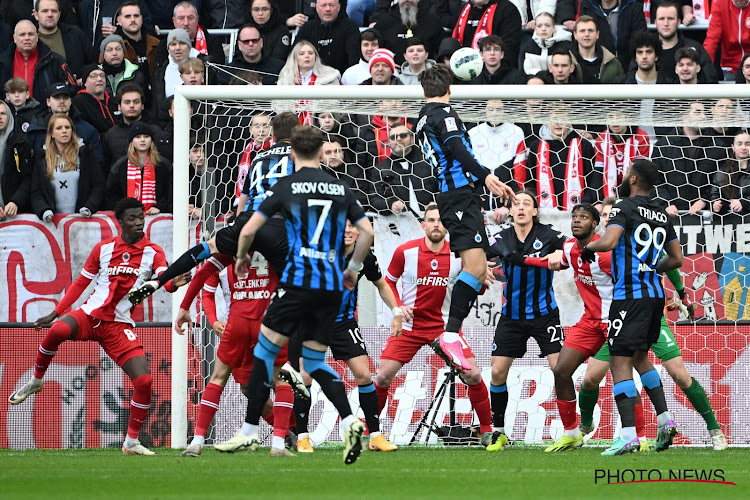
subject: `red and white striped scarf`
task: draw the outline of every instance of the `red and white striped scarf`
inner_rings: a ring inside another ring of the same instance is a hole
[[[261,143],[254,140],[250,140],[242,155],[239,167],[235,192],[236,199],[239,200],[253,159],[257,151],[267,148],[273,144],[272,139],[269,137],[265,142]]]
[[[605,197],[616,196],[616,187],[620,185],[626,171],[634,159],[641,158],[650,158],[650,145],[648,134],[639,128],[635,135],[630,136],[623,142],[615,142],[610,131],[606,131],[597,138],[596,145],[596,166],[603,169],[603,188]]]
[[[205,36],[203,28],[198,24],[197,29],[195,43],[195,49],[200,53],[204,55],[208,54],[207,42]]]
[[[300,111],[299,114],[300,125],[313,125],[313,116],[312,112],[308,111]],[[316,85],[317,76],[313,72],[310,79],[307,85]],[[302,75],[298,73],[298,81],[295,85],[304,85],[302,82]],[[304,105],[309,103],[310,101],[306,100],[297,101],[299,105]]]
[[[577,204],[581,203],[584,184],[583,171],[583,161],[581,147],[581,138],[573,138],[567,148],[568,152],[566,164],[565,185],[565,191],[563,201],[563,210],[568,210]],[[541,139],[537,152],[537,194],[540,208],[557,208],[557,196],[555,192],[550,162],[550,147],[547,141]]]
[[[471,47],[477,49],[479,40],[492,34],[492,29],[495,11],[497,7],[497,2],[485,10],[480,18],[479,23],[473,37]],[[451,36],[459,41],[459,43],[463,46],[466,24],[467,26],[469,14],[473,6],[472,2],[466,2]]]
[[[155,167],[147,154],[142,169],[139,165],[135,165],[128,161],[127,170],[127,196],[135,198],[142,202],[146,210],[156,205],[156,190]]]

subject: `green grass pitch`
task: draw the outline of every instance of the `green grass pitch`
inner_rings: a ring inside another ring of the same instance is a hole
[[[341,448],[320,448],[313,454],[287,458],[271,458],[266,447],[252,453],[223,454],[207,447],[200,458],[181,458],[178,450],[158,449],[155,457],[124,456],[116,449],[60,450],[0,450],[0,498],[99,498],[277,498],[292,499],[325,498],[454,498],[575,498],[579,499],[644,498],[750,498],[750,448],[739,448],[718,452],[702,448],[674,448],[662,453],[649,452],[619,457],[600,457],[601,448],[587,448],[555,454],[543,453],[542,448],[513,446],[501,452],[489,453],[480,448],[404,447],[393,453],[364,452],[353,466],[343,465]],[[738,485],[673,482],[607,485],[605,481],[595,482],[595,469],[660,471],[666,479],[670,470],[723,471],[724,480]]]

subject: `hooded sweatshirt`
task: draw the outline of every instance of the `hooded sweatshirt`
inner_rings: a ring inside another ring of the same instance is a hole
[[[528,75],[534,75],[537,73],[548,69],[549,55],[556,49],[565,47],[570,45],[572,37],[571,33],[565,30],[560,27],[556,27],[555,33],[549,39],[541,39],[535,32],[532,37],[532,41],[525,46],[525,50],[523,54],[523,70]]]
[[[5,107],[7,115],[7,123],[4,129],[0,133],[0,185],[2,184],[2,180],[5,170],[5,151],[8,139],[14,128],[15,120],[10,106],[6,102],[2,101],[2,105]],[[5,207],[5,200],[3,200],[2,191],[0,188],[0,206]]]

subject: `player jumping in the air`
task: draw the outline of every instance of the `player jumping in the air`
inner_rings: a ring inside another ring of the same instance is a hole
[[[528,338],[533,337],[539,346],[542,355],[547,357],[550,368],[554,371],[564,339],[559,313],[552,284],[554,272],[537,266],[530,266],[525,262],[528,257],[545,257],[562,249],[565,239],[562,234],[550,226],[539,222],[537,197],[528,191],[518,191],[510,211],[514,223],[496,234],[492,240],[488,255],[502,258],[505,278],[504,303],[501,316],[496,327],[492,356],[492,376],[490,392],[493,418],[493,429],[492,442],[487,447],[487,451],[500,451],[507,445],[508,439],[505,433],[505,413],[508,402],[507,379],[513,360],[526,354]]]
[[[373,229],[361,206],[343,183],[320,170],[320,152],[323,142],[323,132],[308,126],[294,128],[291,138],[291,155],[296,167],[295,173],[278,181],[241,231],[237,247],[236,268],[239,273],[250,263],[247,253],[259,231],[271,216],[280,213],[284,218],[289,250],[277,293],[270,305],[263,320],[259,340],[254,350],[254,360],[249,383],[248,409],[241,433],[251,443],[250,448],[257,448],[258,424],[262,407],[268,397],[271,385],[278,372],[272,363],[293,332],[301,336],[304,369],[320,386],[326,396],[334,405],[342,418],[341,425],[345,432],[344,463],[351,464],[359,457],[364,425],[352,414],[341,377],[325,363],[325,353],[330,341],[330,335],[342,302],[344,288],[353,289],[373,239]],[[347,219],[353,222],[360,233],[350,260],[345,269],[344,233]]]
[[[461,271],[461,261],[452,255],[446,237],[447,231],[441,222],[440,212],[436,204],[432,203],[426,207],[422,228],[425,232],[425,237],[406,242],[396,249],[386,274],[386,281],[393,291],[404,317],[403,334],[389,337],[380,357],[375,384],[378,395],[379,413],[386,406],[389,387],[394,377],[404,364],[408,363],[422,346],[433,344],[443,331],[445,317],[451,296],[451,289]],[[468,386],[470,400],[479,418],[483,444],[489,444],[492,435],[491,415],[488,393],[470,348],[459,331],[459,341],[471,369],[463,373],[462,377]],[[402,292],[399,297],[396,285],[401,278]]]
[[[613,300],[610,308],[608,340],[611,357],[611,370],[614,384],[613,392],[623,425],[621,435],[603,455],[620,455],[641,450],[635,427],[635,407],[638,395],[633,378],[633,367],[637,370],[657,414],[658,433],[655,448],[659,452],[670,447],[677,430],[668,410],[660,377],[646,355],[650,347],[660,337],[665,295],[659,274],[680,267],[683,261],[682,249],[668,215],[649,195],[651,188],[659,181],[659,171],[650,160],[638,159],[632,162],[618,191],[623,198],[617,201],[611,210],[609,223],[602,237],[586,245],[581,252],[583,262],[595,262],[595,252],[612,252],[612,272],[614,284]],[[662,258],[663,250],[668,255]]]
[[[468,371],[473,368],[463,353],[464,348],[458,333],[485,281],[487,265],[486,253],[487,241],[481,202],[482,184],[502,200],[515,198],[512,190],[474,158],[468,133],[457,113],[450,105],[450,86],[454,76],[447,66],[438,64],[420,73],[419,78],[427,102],[421,109],[415,135],[426,160],[430,163],[441,190],[436,197],[442,222],[451,236],[450,249],[461,257],[463,269],[456,279],[451,296],[450,309],[444,333],[440,337],[440,347],[455,367],[462,371]]]
[[[92,280],[96,280],[94,291],[83,305],[54,322],[39,346],[32,379],[8,397],[11,404],[20,404],[29,396],[42,390],[44,376],[60,345],[67,341],[96,341],[113,361],[129,376],[134,387],[127,433],[122,448],[124,454],[155,455],[138,441],[140,430],[147,418],[152,395],[152,377],[142,344],[134,330],[135,323],[130,316],[131,305],[126,296],[129,291],[139,285],[153,273],[157,275],[167,268],[166,257],[161,247],[150,242],[144,234],[144,206],[136,198],[125,198],[115,207],[115,216],[121,228],[121,235],[104,240],[95,245],[80,274],[51,313],[34,321],[35,330],[53,321],[77,300]],[[167,283],[166,290],[172,292],[189,281],[187,275],[181,275]]]
[[[596,232],[600,217],[599,212],[591,204],[580,204],[573,207],[571,213],[571,229],[574,237],[564,242],[559,264],[546,258],[527,257],[524,263],[555,269],[573,267],[574,280],[584,305],[584,313],[577,323],[568,332],[554,368],[556,399],[557,406],[565,432],[544,452],[554,452],[567,450],[579,447],[583,444],[583,437],[578,428],[576,414],[576,399],[573,373],[584,361],[598,351],[606,340],[610,305],[613,293],[613,287],[611,273],[611,255],[607,253],[596,254],[596,260],[591,263],[585,263],[579,258],[582,248],[590,242],[600,237]]]
[[[202,286],[208,292],[203,295],[204,309],[211,325],[221,339],[217,352],[211,379],[204,389],[196,424],[195,436],[182,455],[186,457],[200,457],[206,432],[219,406],[222,393],[231,373],[240,386],[246,386],[252,366],[252,350],[257,342],[260,323],[278,283],[277,275],[259,252],[252,252],[250,260],[251,264],[245,275],[237,275],[234,270],[234,258],[222,255],[212,257],[199,269],[188,288],[175,320],[175,331],[182,334],[184,325],[193,326],[188,309]],[[284,447],[284,439],[288,433],[294,400],[293,389],[287,382],[276,384],[273,411],[265,417],[274,427],[271,456],[292,456]],[[217,320],[214,296],[219,279],[219,273],[226,267],[227,282],[224,286],[225,293],[230,297],[228,320],[225,324]],[[309,398],[299,375],[288,366],[285,371],[288,378],[299,378],[298,388],[300,396]],[[277,367],[285,364],[287,354],[286,349],[282,349],[274,362]],[[238,451],[234,448],[228,450],[217,444],[216,449],[220,451]]]
[[[700,382],[690,375],[682,359],[680,348],[667,324],[666,317],[662,316],[658,340],[650,348],[674,381],[683,391],[692,405],[700,414],[706,423],[711,438],[713,449],[719,451],[728,448],[727,440],[716,419],[709,400]],[[599,396],[599,386],[609,368],[610,357],[608,348],[606,344],[589,360],[579,393],[579,404],[581,415],[580,431],[584,434],[589,434],[594,430],[593,419],[593,412]],[[692,305],[687,295],[678,268],[665,273],[677,291],[680,300],[678,304],[689,319],[693,319]],[[637,434],[641,442],[641,451],[648,450],[648,445],[645,438],[643,410],[639,400],[635,409],[635,423]],[[603,225],[607,226],[611,209],[616,200],[610,197],[604,199],[601,213]],[[597,254],[599,259],[605,254]]]
[[[215,254],[234,256],[237,246],[237,240],[241,229],[264,199],[271,188],[278,180],[292,173],[294,165],[289,155],[291,147],[289,143],[292,128],[300,123],[295,113],[283,112],[271,119],[272,132],[275,144],[257,153],[245,181],[245,185],[239,202],[237,219],[233,225],[221,229],[211,238],[190,249],[176,260],[168,269],[154,280],[148,281],[129,294],[128,298],[134,304],[138,304],[175,276],[188,272],[204,260]],[[286,232],[282,219],[274,219],[264,226],[252,249],[260,252],[279,275],[284,268],[284,257],[287,252]]]

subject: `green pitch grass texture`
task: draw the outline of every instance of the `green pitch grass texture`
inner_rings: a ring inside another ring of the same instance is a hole
[[[682,498],[750,498],[750,448],[739,448],[718,452],[703,448],[673,448],[661,453],[649,452],[617,457],[600,457],[601,448],[586,448],[554,454],[543,453],[543,448],[513,446],[501,452],[490,453],[480,448],[438,447],[415,446],[390,453],[364,451],[357,462],[350,466],[343,465],[341,448],[320,448],[310,455],[299,455],[295,458],[270,458],[267,447],[254,452],[223,454],[206,447],[199,458],[181,458],[179,450],[155,449],[157,457],[123,456],[118,449],[54,450],[0,450],[0,499],[30,498],[155,498],[276,498],[305,500],[309,498],[435,499],[494,498],[603,498]],[[608,485],[602,482],[595,484],[595,469],[623,470],[658,469],[666,476],[670,469],[722,470],[726,481],[735,482],[738,486],[690,483],[661,483]]]

